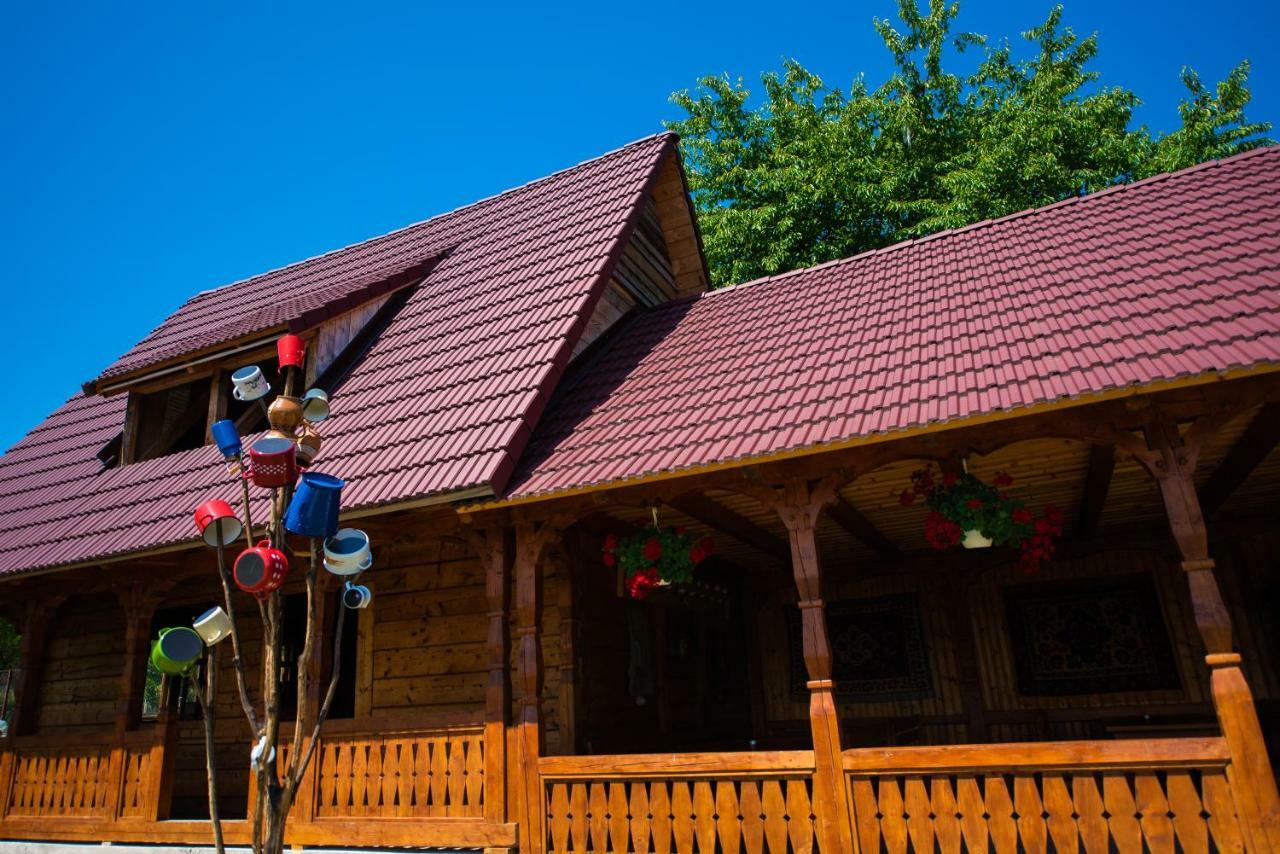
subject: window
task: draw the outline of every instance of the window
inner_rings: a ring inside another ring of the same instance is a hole
[[[306,621],[306,595],[301,593],[284,596],[282,604],[284,617],[281,663],[281,712],[284,719],[293,718],[297,709],[297,662],[305,643]],[[331,708],[329,717],[334,719],[354,717],[356,650],[356,620],[354,614],[348,614],[345,622],[343,636],[339,652],[341,659],[339,682]],[[317,652],[325,663],[320,690],[321,697],[327,688],[333,647],[333,637],[338,609],[342,608],[339,591],[333,592],[334,599],[328,611],[330,617],[319,636],[320,648]]]
[[[20,635],[12,622],[4,618],[0,618],[0,736],[6,734],[8,726],[16,700],[15,690],[20,666]]]
[[[153,640],[163,628],[179,626],[190,626],[194,620],[208,609],[208,603],[176,606],[158,610],[151,621],[150,636]],[[201,712],[189,678],[175,678],[171,681],[170,696],[171,709],[179,720],[199,720]],[[154,667],[148,657],[143,699],[142,719],[153,719],[157,717],[160,706],[160,688],[162,676]],[[203,685],[206,657],[202,657],[196,668],[196,680]]]

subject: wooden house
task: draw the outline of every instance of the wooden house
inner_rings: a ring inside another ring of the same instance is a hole
[[[8,733],[0,742],[0,839],[203,844],[209,837],[202,726],[176,684],[149,698],[145,664],[154,632],[220,601],[211,554],[196,541],[190,510],[205,497],[239,498],[207,429],[228,416],[246,432],[262,429],[260,412],[229,395],[228,372],[270,359],[276,337],[289,330],[309,340],[308,378],[334,398],[317,466],[347,479],[343,518],[370,532],[377,564],[365,577],[375,597],[336,653],[345,676],[287,836],[293,846],[440,846],[537,852],[1280,851],[1280,808],[1273,769],[1280,738],[1280,209],[1280,148],[1270,148],[761,281],[710,292],[674,136],[659,135],[444,216],[195,297],[0,458],[0,613],[22,632]],[[1011,548],[933,550],[924,536],[927,509],[900,496],[922,467],[991,479],[1005,471],[1028,506],[1060,506],[1066,529],[1053,559],[1028,574]],[[604,540],[655,524],[710,536],[716,548],[688,583],[633,600],[601,557]],[[249,735],[226,677],[216,743],[229,841],[247,839]]]

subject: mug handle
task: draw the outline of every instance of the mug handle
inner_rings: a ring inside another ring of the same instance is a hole
[[[362,561],[359,566],[360,571],[368,570],[371,566],[373,561],[372,553],[370,551]]]
[[[242,397],[240,388],[237,386],[233,386],[233,395],[235,399],[239,401],[244,402],[244,398]]]

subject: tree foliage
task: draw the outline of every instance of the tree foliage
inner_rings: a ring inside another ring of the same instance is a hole
[[[878,19],[874,24],[893,60],[894,73],[874,90],[858,77],[846,91],[828,86],[794,59],[761,77],[763,101],[755,106],[744,83],[726,76],[702,78],[696,90],[676,92],[671,99],[687,115],[667,125],[678,132],[714,283],[723,285],[806,266],[940,230],[963,225],[1268,144],[1269,124],[1246,121],[1249,64],[1243,61],[1211,92],[1190,68],[1181,75],[1189,94],[1180,107],[1181,127],[1165,135],[1132,124],[1139,98],[1126,88],[1103,85],[1089,65],[1098,53],[1097,33],[1082,38],[1062,22],[1062,7],[1054,7],[1041,25],[1022,34],[1032,55],[1018,59],[1010,43],[952,29],[960,4],[933,0],[925,12],[912,0],[899,0],[900,24]],[[950,69],[967,61],[973,69],[963,74]]]

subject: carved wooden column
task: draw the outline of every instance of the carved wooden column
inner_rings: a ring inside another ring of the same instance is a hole
[[[830,646],[822,594],[821,569],[816,536],[817,521],[823,512],[835,499],[837,492],[833,482],[825,481],[814,487],[805,482],[790,483],[779,493],[772,504],[789,532],[793,573],[798,592],[801,613],[803,654],[809,678],[810,714],[815,766],[812,801],[819,846],[823,852],[853,851],[852,830],[844,777],[839,719],[835,699]]]
[[[10,723],[10,732],[13,736],[30,734],[35,731],[39,706],[39,695],[43,678],[46,640],[50,621],[56,616],[57,610],[66,599],[67,595],[48,596],[32,590],[30,600],[26,603],[19,628],[21,635],[19,650],[20,674],[14,689],[15,703]]]
[[[508,590],[514,549],[510,530],[500,527],[473,529],[464,524],[462,534],[485,570],[485,592],[487,608],[487,678],[485,696],[485,819],[491,822],[502,823],[508,821],[507,786],[507,728],[510,705],[508,624],[509,602]]]
[[[1230,776],[1240,818],[1252,851],[1280,851],[1280,797],[1269,761],[1252,695],[1241,668],[1241,656],[1233,647],[1231,620],[1214,573],[1214,561],[1209,555],[1206,526],[1193,479],[1198,453],[1208,437],[1199,427],[1209,424],[1204,418],[1183,436],[1174,423],[1164,420],[1153,422],[1146,430],[1150,451],[1134,455],[1158,482],[1170,527],[1190,589],[1194,618],[1207,651],[1206,660],[1211,672],[1211,691],[1220,726],[1231,757]]]
[[[516,754],[515,767],[520,779],[515,788],[514,810],[519,823],[519,851],[540,854],[545,848],[545,838],[539,760],[544,751],[541,702],[543,664],[539,639],[541,602],[541,587],[538,568],[547,546],[561,533],[558,528],[549,523],[524,522],[517,525],[515,531],[515,603],[516,623],[515,634],[517,670],[515,683],[519,710],[514,743]]]

